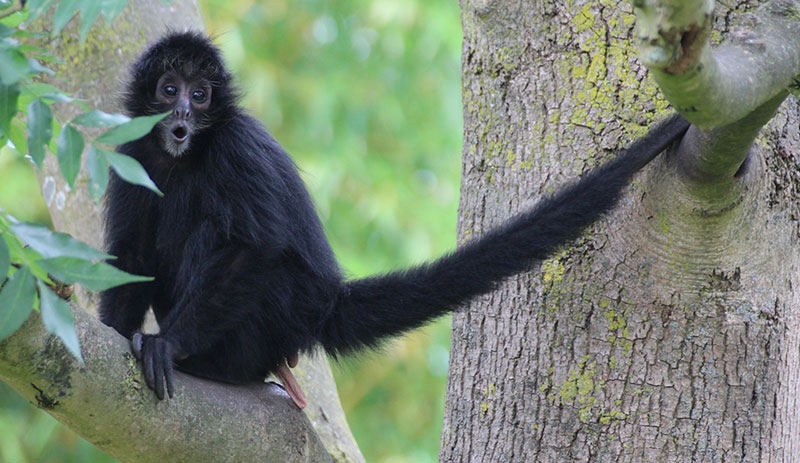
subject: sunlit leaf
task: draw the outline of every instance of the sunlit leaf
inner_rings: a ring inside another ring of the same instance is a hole
[[[97,138],[98,142],[114,145],[120,145],[140,138],[149,133],[157,123],[167,116],[167,113],[157,115],[137,117],[132,119],[128,122],[113,128]]]
[[[39,253],[43,258],[66,257],[74,257],[86,260],[103,260],[113,257],[105,253],[94,248],[87,244],[77,240],[68,234],[59,232],[55,232],[43,226],[36,224],[23,222],[10,225],[11,229],[17,237]]]
[[[104,262],[98,262],[94,263],[70,257],[62,257],[43,260],[39,262],[54,278],[67,284],[78,283],[93,291],[102,291],[112,287],[135,282],[151,281],[152,277],[133,275],[120,270],[115,267]]]
[[[88,127],[99,128],[105,128],[117,126],[131,120],[131,118],[122,114],[110,114],[96,109],[80,114],[79,116],[72,120],[72,124]]]
[[[83,362],[78,338],[75,326],[74,316],[71,309],[68,304],[54,293],[43,283],[39,280],[40,310],[43,323],[47,331],[59,337],[71,354],[75,356],[79,361]]]
[[[29,153],[32,158],[38,167],[43,167],[45,152],[45,146],[50,142],[52,135],[52,124],[53,118],[50,106],[38,98],[27,107],[28,133],[28,138],[27,138]]]
[[[61,173],[71,188],[74,188],[74,184],[81,166],[81,157],[84,146],[84,141],[82,135],[74,126],[67,124],[62,130],[57,141],[57,156]]]
[[[129,183],[142,186],[152,191],[162,197],[163,194],[151,179],[141,164],[136,160],[129,156],[104,150],[99,150],[106,159],[108,163],[121,178]]]
[[[17,152],[23,155],[28,152],[27,135],[27,125],[20,117],[12,119],[9,133],[7,134]]]
[[[89,176],[89,182],[88,187],[91,199],[98,203],[102,197],[107,187],[109,179],[109,166],[108,162],[103,154],[99,153],[97,149],[92,144],[87,151],[85,161],[85,167]]]
[[[25,267],[22,267],[10,278],[0,292],[0,340],[5,339],[18,329],[28,317],[34,306],[35,298],[35,281],[29,270]]]

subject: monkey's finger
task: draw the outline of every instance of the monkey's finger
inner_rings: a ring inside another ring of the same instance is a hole
[[[164,371],[165,367],[162,353],[157,350],[153,353],[154,361],[153,359],[154,367],[154,383],[155,387],[154,389],[159,400],[163,400],[165,396],[164,392],[165,388],[164,384],[165,378]]]
[[[153,357],[152,352],[147,346],[143,345],[141,355],[142,353],[142,361],[143,363],[145,380],[147,385],[150,389],[155,389],[155,384],[154,361]]]
[[[296,367],[299,361],[299,354],[295,353],[286,358],[287,364],[290,368],[292,368]]]
[[[172,363],[171,358],[165,360],[169,363],[167,363],[164,368],[166,387],[169,398],[173,398],[174,392],[174,371]]]
[[[133,353],[137,360],[142,360],[143,336],[140,332],[136,332],[133,336],[131,341],[131,345]]]

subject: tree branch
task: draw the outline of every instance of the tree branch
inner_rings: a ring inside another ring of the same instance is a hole
[[[22,10],[24,4],[19,0],[15,0],[11,5],[7,5],[5,9],[0,10],[0,19],[7,17],[17,12]]]
[[[762,126],[772,118],[800,73],[800,0],[772,0],[751,13],[741,15],[738,28],[731,32],[720,46],[712,50],[709,41],[712,22],[713,3],[706,0],[652,0],[633,3],[638,17],[636,39],[642,59],[672,105],[693,124],[674,156],[679,175],[695,197],[717,202],[733,200],[740,194],[733,188],[734,178],[750,152],[751,147]]]
[[[641,58],[648,67],[670,103],[692,123],[704,130],[723,126],[743,119],[769,101],[782,94],[790,87],[800,71],[800,0],[774,0],[764,5],[751,14],[744,14],[739,19],[739,27],[729,34],[725,42],[712,51],[708,40],[711,28],[711,12],[708,0],[660,0],[639,5],[635,2],[637,21],[636,39]],[[700,11],[693,14],[683,14],[683,10]]]
[[[37,316],[32,316],[14,335],[0,343],[0,378],[25,397],[107,452],[125,461],[164,462],[317,461],[328,455],[307,417],[296,408],[282,389],[274,384],[239,386],[224,385],[180,374],[175,398],[160,402],[144,384],[137,363],[130,353],[126,339],[82,310],[72,308],[85,362],[82,366],[70,355],[57,338],[47,332]]]

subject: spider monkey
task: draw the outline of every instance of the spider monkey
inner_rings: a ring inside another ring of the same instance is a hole
[[[505,278],[530,268],[531,262],[548,257],[557,247],[578,237],[581,231],[613,207],[633,174],[682,136],[690,124],[677,114],[662,122],[620,155],[503,224],[435,261],[381,275],[349,281],[343,277],[306,189],[291,159],[261,124],[237,105],[239,96],[221,54],[204,33],[172,31],[147,49],[133,66],[123,105],[132,117],[170,112],[148,135],[119,147],[120,152],[138,159],[164,194],[163,198],[144,188],[128,184],[112,173],[106,203],[107,244],[118,268],[136,274],[156,276],[152,282],[130,284],[105,291],[101,296],[100,319],[131,340],[133,351],[143,363],[146,382],[161,400],[174,392],[173,368],[197,376],[232,383],[262,381],[272,372],[280,375],[292,400],[302,408],[306,401],[287,367],[296,365],[297,355],[320,344],[333,357],[378,344],[383,340],[422,325],[495,288]],[[152,308],[161,330],[157,335],[139,333],[148,307]]]

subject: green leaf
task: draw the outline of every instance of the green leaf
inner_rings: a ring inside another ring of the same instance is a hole
[[[58,4],[53,20],[53,30],[51,34],[52,38],[58,36],[62,30],[66,25],[78,11],[80,7],[80,0],[60,0]]]
[[[4,85],[0,82],[0,132],[5,134],[9,133],[12,119],[17,113],[17,103],[20,93],[19,85],[15,84],[11,85]]]
[[[136,140],[148,134],[157,123],[166,117],[170,113],[165,113],[157,115],[136,117],[132,119],[128,122],[113,128],[97,138],[97,142],[115,145],[120,145],[130,141]]]
[[[29,105],[27,109],[28,127],[28,152],[38,167],[42,168],[45,156],[45,147],[50,141],[52,137],[52,126],[53,116],[49,105],[45,103],[39,98]]]
[[[81,164],[81,157],[84,146],[84,141],[82,135],[74,126],[67,124],[62,130],[57,141],[57,156],[61,173],[67,182],[70,188],[74,188],[75,181],[79,172]]]
[[[93,291],[103,291],[109,288],[129,283],[151,281],[152,277],[133,275],[120,270],[113,266],[104,262],[93,263],[88,261],[71,257],[60,257],[39,261],[40,265],[51,275],[58,280],[69,284],[78,283]]]
[[[81,43],[85,43],[86,38],[91,27],[95,23],[101,12],[101,1],[85,1],[81,6],[81,17],[80,40]]]
[[[100,2],[103,14],[107,24],[113,21],[124,9],[127,4],[127,0],[101,0]]]
[[[7,135],[17,152],[23,155],[28,152],[27,135],[27,124],[20,118],[13,118],[11,124],[10,130]]]
[[[54,293],[43,283],[39,280],[40,308],[43,323],[47,331],[59,337],[66,347],[79,361],[83,362],[78,338],[75,326],[74,316],[71,309],[68,304]]]
[[[54,102],[68,103],[76,100],[75,99],[66,94],[53,85],[39,82],[31,82],[22,87],[23,98],[27,99],[28,103],[36,99],[48,100]]]
[[[103,154],[99,153],[97,149],[91,144],[87,151],[85,161],[85,167],[89,176],[89,182],[88,187],[91,198],[97,203],[99,203],[107,187],[109,179],[109,166],[108,162]]]
[[[6,243],[3,239],[0,239],[0,284],[4,281],[10,269],[10,252],[8,247]]]
[[[17,330],[24,322],[28,317],[34,306],[35,300],[35,281],[27,267],[21,267],[7,282],[0,292],[0,340],[5,339]]]
[[[149,176],[143,166],[135,159],[129,156],[104,150],[98,150],[106,159],[108,163],[121,178],[127,182],[145,187],[162,197],[164,195],[158,188]]]
[[[77,240],[71,236],[65,233],[55,232],[46,227],[40,225],[24,222],[12,224],[10,228],[17,237],[39,253],[43,258],[66,257],[74,257],[86,260],[104,260],[113,257],[94,248],[87,244]]]
[[[81,114],[71,121],[72,124],[85,127],[102,128],[106,128],[116,126],[127,122],[131,120],[131,118],[122,114],[110,114],[96,109]]]
[[[27,7],[29,14],[29,22],[45,13],[53,4],[55,0],[29,0],[27,3]]]
[[[16,84],[30,73],[31,69],[27,58],[15,48],[6,48],[0,47],[0,83],[7,85]]]

